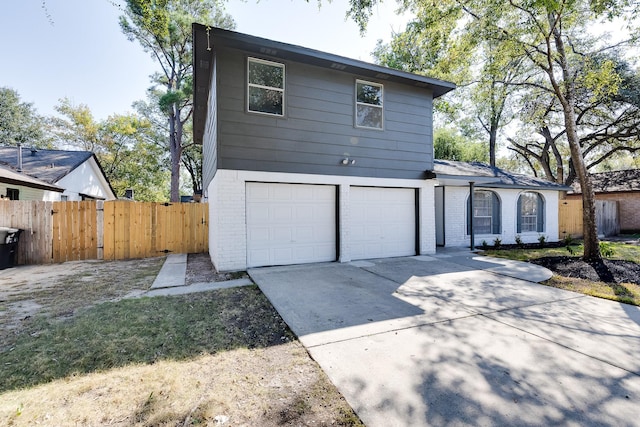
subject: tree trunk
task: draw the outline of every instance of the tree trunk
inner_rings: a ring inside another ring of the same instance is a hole
[[[595,214],[595,198],[589,175],[586,168],[578,137],[575,109],[576,96],[574,83],[569,68],[562,36],[559,29],[555,27],[553,34],[558,56],[557,60],[561,66],[564,83],[564,94],[559,85],[554,84],[554,89],[562,105],[567,139],[569,144],[572,163],[581,185],[583,206],[583,241],[584,251],[583,260],[588,261],[596,261],[601,260],[601,256],[597,234],[597,228]],[[553,80],[551,73],[549,77]]]
[[[180,201],[180,193],[179,189],[180,185],[180,165],[182,146],[181,148],[182,132],[182,128],[180,118],[180,111],[178,108],[174,107],[170,116],[169,117],[169,127],[170,137],[169,141],[171,162],[171,178],[170,201],[175,203]]]
[[[496,146],[498,126],[496,120],[492,120],[489,135],[489,145],[490,165],[495,168],[496,165]]]

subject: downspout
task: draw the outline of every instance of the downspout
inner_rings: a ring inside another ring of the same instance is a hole
[[[474,183],[472,180],[469,184],[469,189],[470,193],[469,197],[470,203],[469,216],[468,221],[469,219],[470,237],[470,250],[473,251],[475,247],[474,224]]]

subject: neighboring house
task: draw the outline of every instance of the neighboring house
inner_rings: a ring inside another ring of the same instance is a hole
[[[58,186],[50,184],[21,173],[19,173],[10,168],[3,166],[0,162],[0,198],[11,200],[52,200],[57,198],[65,190]]]
[[[229,31],[194,24],[194,141],[203,144],[203,197],[210,204],[209,245],[213,266],[222,271],[245,269],[249,267],[329,261],[340,261],[434,253],[435,249],[432,120],[432,100],[454,89],[454,84],[305,48]]]
[[[495,239],[500,239],[502,244],[514,244],[517,235],[525,243],[535,243],[542,235],[549,242],[558,240],[558,207],[560,192],[569,190],[569,187],[545,180],[513,173],[478,162],[469,163],[435,159],[435,169],[438,185],[435,189],[436,229],[436,241],[439,246],[469,246],[471,239],[471,211],[474,217],[473,228],[475,245],[480,246],[483,240],[493,246]],[[473,209],[471,210],[471,188],[474,188]]]
[[[17,200],[46,200],[51,201],[66,200],[70,201],[83,200],[112,200],[116,198],[114,192],[105,175],[96,157],[92,152],[78,151],[31,149],[22,148],[21,156],[18,152],[19,148],[2,146],[0,150],[0,165],[5,169],[33,178],[41,182],[63,190],[63,191],[48,191],[40,192],[26,191],[22,194],[18,194]],[[16,188],[7,186],[2,194],[6,196],[15,193]]]
[[[637,232],[640,231],[640,169],[631,169],[590,174],[591,180],[595,195],[596,200],[613,201],[617,202],[618,208],[618,216],[620,232],[625,233]],[[572,190],[566,196],[567,199],[582,199],[581,190],[579,181],[577,179],[572,185]]]

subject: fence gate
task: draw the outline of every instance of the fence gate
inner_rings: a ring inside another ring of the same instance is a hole
[[[208,205],[193,203],[146,203],[123,201],[104,202],[104,260],[110,260],[151,257],[169,253],[194,253],[205,252],[208,248]]]
[[[566,199],[559,202],[559,238],[562,239],[568,235],[570,235],[575,238],[583,238],[583,204],[581,199]],[[620,230],[620,225],[618,215],[618,206],[616,201],[600,200],[595,200],[596,214],[596,223],[598,235],[610,236],[617,235]]]
[[[98,240],[97,210],[95,201],[69,201],[65,202],[53,202],[53,207],[51,213],[53,217],[52,226],[53,251],[52,258],[55,263],[76,260],[97,259]]]

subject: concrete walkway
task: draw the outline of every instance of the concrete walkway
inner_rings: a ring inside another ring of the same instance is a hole
[[[217,282],[197,283],[186,285],[187,254],[169,254],[149,291],[137,296],[157,296],[178,295],[215,290],[240,286],[245,286],[253,284],[252,280],[248,278],[244,278],[232,280]]]
[[[498,425],[604,425],[637,426],[640,401],[640,308],[599,299],[540,285],[525,279],[539,279],[549,273],[529,264],[478,257],[468,252],[447,252],[431,256],[352,262],[252,269],[249,273],[367,426]]]

